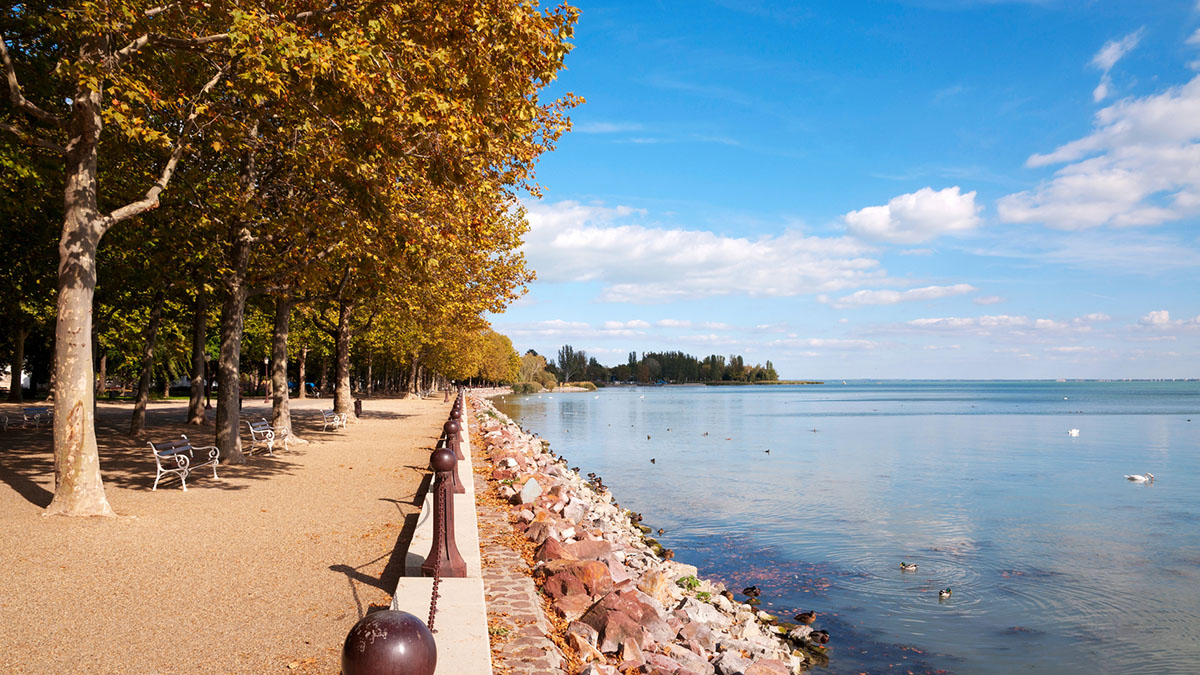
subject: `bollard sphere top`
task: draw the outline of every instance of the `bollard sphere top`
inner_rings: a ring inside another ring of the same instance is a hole
[[[455,453],[447,448],[440,448],[432,453],[430,459],[430,465],[436,471],[450,471],[454,469],[457,459]]]
[[[457,420],[461,419],[462,413],[458,406],[452,408],[449,416],[453,419]]]
[[[347,636],[342,652],[342,675],[390,674],[421,675],[434,675],[437,658],[434,636],[419,618],[407,612],[392,610],[385,610],[368,614],[353,627]]]
[[[460,426],[457,420],[451,419],[444,424],[443,429],[444,432],[449,435],[456,434],[460,431]]]

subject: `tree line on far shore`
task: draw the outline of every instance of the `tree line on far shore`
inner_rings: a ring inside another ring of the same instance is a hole
[[[239,435],[239,391],[270,380],[273,426],[290,427],[288,391],[315,379],[332,391],[333,410],[353,416],[351,382],[409,393],[468,378],[512,380],[520,361],[509,340],[490,331],[484,315],[503,311],[533,277],[519,249],[528,222],[517,200],[521,193],[538,194],[533,165],[569,128],[568,110],[581,100],[570,94],[544,101],[538,97],[563,67],[578,12],[567,4],[545,9],[521,0],[399,0],[390,3],[260,0],[232,4],[33,0],[11,6],[0,15],[0,233],[6,263],[0,266],[0,346],[16,383],[27,368],[54,398],[54,495],[46,514],[107,515],[94,420],[94,398],[119,380],[137,391],[130,434],[142,434],[149,391],[184,374],[190,379],[188,423],[204,424],[204,386],[214,370],[217,383],[214,434],[223,464],[245,462]]]
[[[617,382],[634,382],[644,384],[676,384],[714,382],[740,382],[749,383],[778,381],[778,375],[770,359],[764,364],[748,365],[741,355],[722,356],[714,354],[701,358],[678,351],[656,352],[643,352],[640,359],[636,352],[629,352],[627,362],[612,367],[601,365],[595,357],[589,357],[584,350],[576,350],[570,345],[563,345],[558,351],[556,359],[548,360],[534,350],[528,350],[522,358],[518,378],[518,389],[525,391],[553,388],[559,384],[586,382],[601,385]],[[530,384],[538,387],[523,386]]]

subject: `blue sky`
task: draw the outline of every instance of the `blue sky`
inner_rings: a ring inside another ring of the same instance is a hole
[[[1200,377],[1200,229],[1200,5],[1190,2],[921,1],[777,3],[753,1],[604,3],[581,0],[575,47],[551,95],[572,91],[588,101],[573,112],[574,129],[537,168],[544,198],[525,200],[531,225],[524,250],[538,277],[526,296],[492,321],[518,348],[549,354],[568,343],[608,364],[624,362],[628,351],[679,349],[698,355],[739,353],[752,362],[771,361],[788,378],[1045,378]]]

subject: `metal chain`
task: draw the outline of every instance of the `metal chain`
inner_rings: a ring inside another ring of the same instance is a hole
[[[443,531],[445,527],[446,516],[445,489],[446,481],[440,476],[436,479],[435,490],[435,496],[434,549],[435,553],[434,568],[434,578],[432,587],[430,611],[428,625],[431,633],[437,633],[434,625],[437,608],[437,601],[439,597],[439,588],[441,576],[440,572],[443,549]]]

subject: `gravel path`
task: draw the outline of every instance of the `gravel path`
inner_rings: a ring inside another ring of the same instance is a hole
[[[270,457],[255,454],[245,466],[219,466],[219,482],[203,471],[190,477],[187,493],[171,477],[153,493],[154,465],[145,440],[125,437],[131,405],[102,403],[98,408],[98,436],[107,496],[119,517],[86,519],[40,516],[52,495],[52,462],[49,430],[11,428],[0,436],[0,671],[21,673],[286,672],[337,673],[341,644],[352,625],[372,607],[387,607],[419,509],[412,504],[449,406],[437,400],[366,400],[363,420],[343,431],[322,433],[319,410],[329,401],[292,402],[297,433],[313,442]],[[176,423],[186,415],[183,401],[151,404],[148,419],[149,437],[160,441],[184,434],[211,444],[211,425],[200,429]],[[260,401],[247,400],[242,418],[257,419],[269,411]],[[20,406],[3,404],[0,413],[20,417]]]

